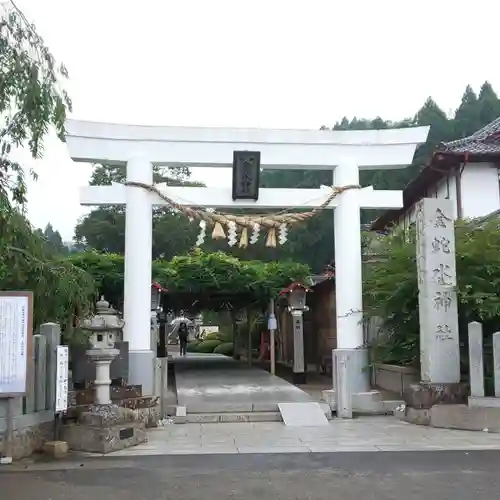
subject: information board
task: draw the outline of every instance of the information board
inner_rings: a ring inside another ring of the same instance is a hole
[[[55,413],[67,411],[68,406],[68,389],[69,367],[69,351],[68,346],[64,346],[58,345],[56,349],[56,361],[57,365],[56,374],[56,390]]]
[[[28,370],[32,368],[30,364],[32,353],[32,318],[33,296],[31,292],[8,292],[2,291],[0,295],[0,397],[20,396],[26,394],[27,386]]]

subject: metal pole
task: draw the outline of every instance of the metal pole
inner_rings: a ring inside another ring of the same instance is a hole
[[[270,299],[269,308],[269,315],[268,326],[270,333],[270,371],[271,375],[275,375],[275,333],[277,324],[275,315],[274,310],[274,299]]]

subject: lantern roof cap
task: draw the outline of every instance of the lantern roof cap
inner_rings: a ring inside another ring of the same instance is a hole
[[[305,292],[309,292],[313,291],[310,288],[303,284],[299,282],[293,282],[286,288],[280,291],[279,295],[282,295],[287,294],[295,290],[299,289],[300,290],[304,290]]]

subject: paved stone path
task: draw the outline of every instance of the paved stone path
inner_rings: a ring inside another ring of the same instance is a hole
[[[449,450],[482,450],[491,449],[500,450],[500,435],[478,432],[458,431],[417,426],[400,421],[393,417],[362,417],[351,421],[335,419],[327,426],[290,428],[279,422],[252,423],[198,424],[170,425],[149,431],[149,439],[147,443],[107,455],[111,457],[147,455],[219,454],[341,452],[414,451]]]
[[[178,401],[179,405],[186,406],[188,412],[205,413],[222,411],[229,412],[276,411],[276,404],[280,402],[294,402],[313,401],[312,397],[292,384],[261,369],[249,367],[244,363],[222,355],[189,353],[186,357],[173,356]]]

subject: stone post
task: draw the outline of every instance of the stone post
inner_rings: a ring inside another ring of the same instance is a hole
[[[60,342],[61,334],[60,325],[53,323],[45,323],[40,326],[39,333],[46,338],[46,390],[46,408],[51,410],[55,409],[56,391],[56,374],[57,368],[56,349]]]
[[[294,354],[293,359],[293,384],[302,384],[306,383],[305,365],[304,358],[303,320],[303,310],[292,310],[291,313],[293,325],[293,350]]]
[[[500,332],[493,333],[493,347],[494,369],[494,389],[495,397],[500,398]]]
[[[425,198],[416,205],[417,240],[416,257],[417,262],[420,335],[421,383],[412,385],[405,392],[404,397],[408,406],[416,408],[427,409],[438,403],[451,404],[462,404],[467,402],[468,387],[461,383],[458,320],[458,310],[456,290],[456,275],[453,201],[447,199]]]
[[[421,374],[421,382],[433,384],[455,384],[460,382],[460,363],[456,285],[455,240],[452,199],[423,198],[417,206],[417,264],[419,295]]]
[[[468,326],[469,352],[469,364],[470,386],[470,392],[472,397],[485,397],[484,378],[483,344],[483,334],[481,322],[471,322]]]
[[[47,338],[37,333],[34,337],[34,347],[35,361],[34,366],[35,374],[34,372],[35,386],[35,411],[37,412],[42,411],[47,409],[47,399],[46,395],[47,389],[47,345],[46,347]]]

